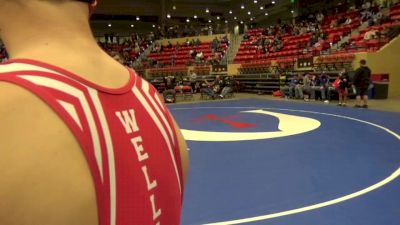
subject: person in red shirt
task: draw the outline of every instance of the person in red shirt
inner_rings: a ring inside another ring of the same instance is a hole
[[[0,224],[37,225],[115,225],[138,224],[143,225],[180,224],[181,207],[188,165],[186,144],[175,121],[155,89],[133,71],[123,66],[108,55],[97,45],[90,28],[88,18],[95,1],[52,0],[0,0],[0,35],[10,55],[10,60],[0,66]]]

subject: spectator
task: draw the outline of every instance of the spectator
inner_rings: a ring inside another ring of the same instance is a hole
[[[197,73],[193,70],[190,71],[189,80],[193,91],[195,94],[198,90],[197,74],[195,74]]]
[[[368,41],[376,38],[377,34],[377,31],[372,29],[368,31],[364,34],[364,41]]]
[[[321,99],[323,102],[326,98],[324,88],[321,84],[321,80],[319,76],[317,75],[313,75],[311,79],[311,84],[310,95],[311,100],[317,100],[316,93],[317,92],[321,93],[320,94]]]
[[[225,98],[227,94],[232,93],[233,91],[234,79],[230,76],[226,76],[228,77],[225,77],[223,84],[223,88],[220,95],[218,96],[221,98]]]
[[[345,107],[347,102],[348,88],[350,83],[348,73],[347,75],[346,69],[342,69],[342,70],[339,74],[339,78],[338,76],[339,81],[340,81],[338,86],[337,89],[339,97],[339,101],[338,106],[343,106]]]
[[[324,96],[325,94],[325,98],[322,97],[324,102],[325,103],[329,103],[331,95],[331,92],[335,90],[335,88],[331,86],[330,81],[329,75],[324,72],[323,72],[320,77],[320,81],[321,91],[323,94],[321,93],[321,96]]]
[[[304,99],[303,88],[304,87],[303,84],[304,78],[302,74],[298,74],[298,75],[295,81],[295,98],[298,99]]]
[[[201,92],[207,95],[213,99],[215,99],[215,95],[220,92],[222,82],[219,75],[217,75],[214,81],[210,83],[205,79],[203,85],[202,83],[203,89],[202,87]]]
[[[368,98],[367,91],[370,84],[370,80],[371,72],[370,68],[366,65],[366,60],[362,59],[364,60],[360,60],[360,66],[355,72],[354,80],[354,84],[356,91],[356,103],[355,107],[360,108],[360,107],[367,108],[368,108]],[[361,105],[361,101],[363,101],[363,105]]]
[[[175,90],[176,78],[172,76],[167,76],[169,77],[165,77],[164,80],[165,89],[163,92],[164,101],[168,103],[175,103],[176,101],[176,94]]]
[[[320,23],[321,24],[324,19],[324,16],[321,12],[317,14],[316,18],[319,24]]]
[[[309,101],[309,98],[312,90],[311,85],[311,79],[310,74],[306,73],[303,78],[303,89],[304,101]],[[314,98],[315,100],[315,97]]]

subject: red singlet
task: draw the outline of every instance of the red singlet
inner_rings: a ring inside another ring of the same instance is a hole
[[[171,116],[168,110],[159,98],[155,89],[132,71],[129,82],[124,87],[117,89],[110,89],[99,86],[58,67],[31,60],[19,59],[0,65],[0,81],[9,82],[20,86],[30,91],[39,97],[52,108],[67,125],[78,141],[89,165],[96,191],[99,220],[100,225],[179,225],[182,201],[183,185],[182,181],[183,177],[178,143]]]

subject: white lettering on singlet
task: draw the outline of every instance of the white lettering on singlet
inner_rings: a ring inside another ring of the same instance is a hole
[[[130,134],[134,132],[138,132],[139,130],[136,119],[135,115],[135,111],[132,109],[131,108],[128,112],[127,110],[120,112],[116,112],[116,116],[118,117],[125,129],[127,134]]]
[[[142,166],[142,170],[146,180],[148,191],[149,191],[157,187],[157,181],[155,180],[154,179],[151,183],[150,181],[149,174],[148,176],[148,171],[146,166]]]
[[[156,220],[161,214],[161,209],[157,209],[156,206],[155,202],[155,198],[154,194],[150,196],[150,200],[152,205],[153,213],[153,220]]]
[[[148,153],[145,152],[142,144],[139,144],[142,142],[142,138],[143,137],[139,136],[131,139],[131,143],[132,143],[135,150],[137,154],[139,162],[140,162],[149,158]]]
[[[149,196],[149,200],[151,204],[152,210],[152,218],[156,225],[160,225],[161,224],[159,220],[162,213],[161,208],[157,208],[155,199],[156,195],[150,192],[155,191],[158,185],[156,179],[151,179],[149,171],[146,162],[150,159],[150,155],[145,150],[142,144],[143,140],[141,135],[140,137],[140,130],[136,119],[135,110],[131,109],[130,110],[120,111],[115,112],[115,114],[119,119],[127,134],[131,134],[135,132],[135,136],[130,139],[132,146],[136,153],[139,163],[143,163],[141,168],[143,173],[143,175],[147,185],[147,189]]]

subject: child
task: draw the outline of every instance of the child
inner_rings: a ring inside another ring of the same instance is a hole
[[[339,80],[337,87],[337,89],[339,96],[339,101],[338,106],[342,106],[346,107],[348,91],[349,83],[349,79],[346,69],[342,69],[342,70],[339,74],[338,80]]]

